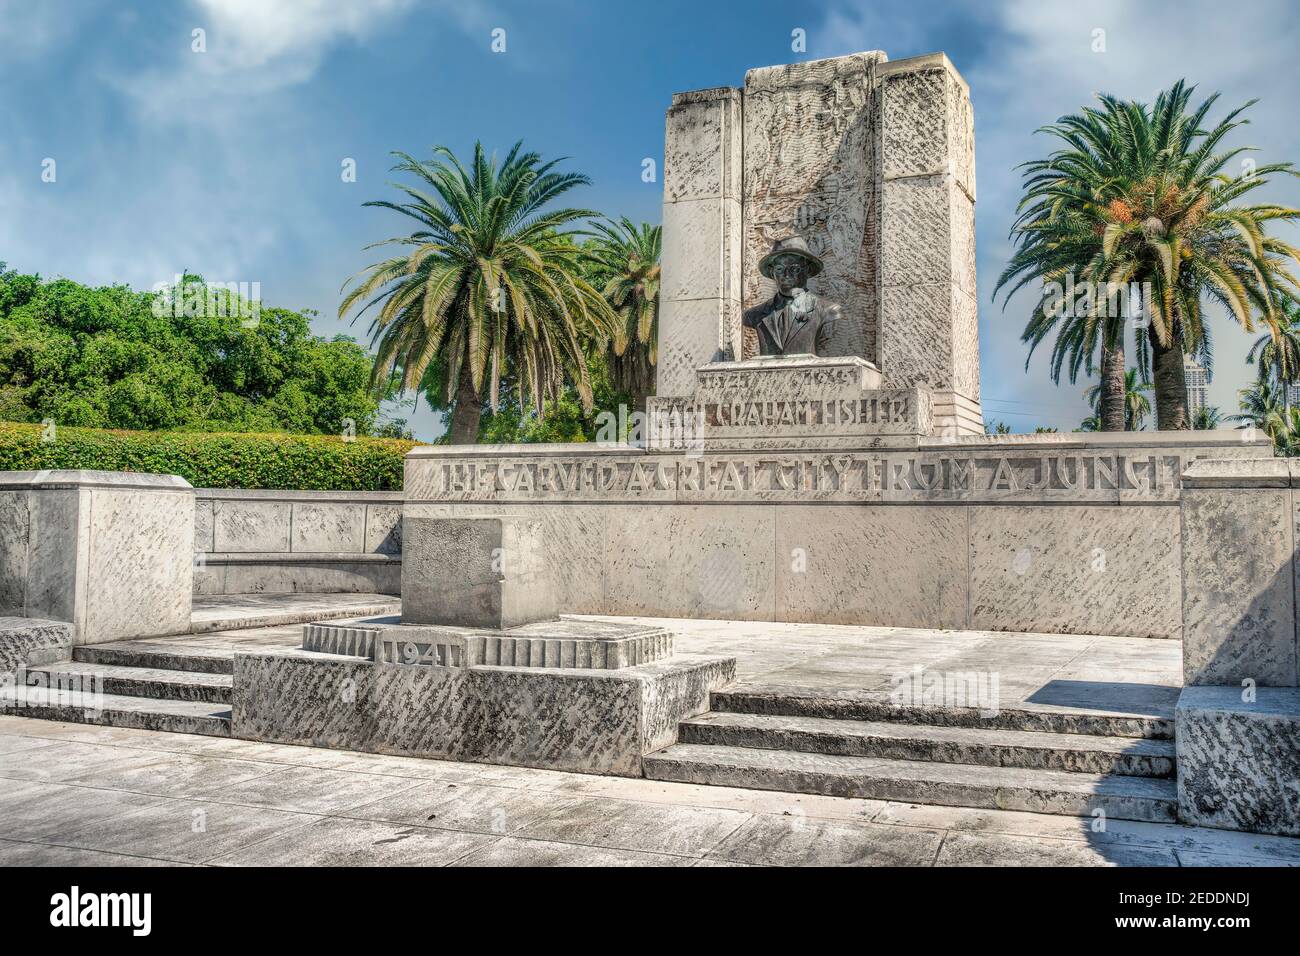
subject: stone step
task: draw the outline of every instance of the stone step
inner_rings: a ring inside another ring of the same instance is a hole
[[[104,693],[121,696],[231,704],[233,676],[225,674],[66,661],[39,667],[28,667],[27,672],[29,685],[34,683],[33,677],[47,686],[80,687],[89,691],[93,687],[73,682],[97,679],[102,682],[99,688]]]
[[[233,655],[232,651],[217,648],[145,643],[137,641],[125,641],[91,645],[81,645],[73,648],[73,660],[82,663],[152,669],[229,675],[233,673]]]
[[[682,743],[643,757],[644,776],[654,780],[930,804],[1086,816],[1099,809],[1109,818],[1157,822],[1175,822],[1177,805],[1175,781],[1163,779],[982,766],[781,751]]]
[[[1176,751],[1172,741],[976,728],[931,726],[837,719],[717,712],[681,722],[679,739],[684,743],[933,762],[1151,777],[1173,777]]]
[[[42,688],[13,686],[0,689],[0,713],[31,718],[119,727],[229,737],[231,732],[230,706],[206,702],[149,699],[141,697],[110,694],[48,692]]]
[[[717,712],[777,715],[955,727],[967,727],[1049,733],[1172,740],[1174,731],[1172,718],[1130,713],[1112,713],[1079,709],[1036,709],[1003,707],[992,713],[974,708],[900,706],[885,698],[827,696],[781,690],[732,689],[711,693],[711,710]]]

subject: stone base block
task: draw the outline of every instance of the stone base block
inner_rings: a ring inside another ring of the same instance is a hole
[[[1185,687],[1175,710],[1179,817],[1183,823],[1254,832],[1300,836],[1300,688],[1257,688],[1255,702],[1242,702],[1242,688],[1230,686]]]
[[[70,657],[75,637],[75,626],[71,623],[19,617],[0,617],[0,675],[11,674],[28,665],[42,665]]]
[[[407,624],[430,624],[478,628],[503,629],[557,618],[558,607],[550,568],[546,564],[540,524],[524,517],[484,516],[439,519],[404,512],[402,581],[403,619]]]
[[[304,625],[304,650],[363,657],[383,663],[417,663],[429,666],[467,667],[480,665],[574,669],[619,669],[653,662],[672,656],[673,634],[665,628],[627,623],[577,620],[538,623],[505,630],[494,630],[406,624],[397,615],[349,620],[317,622]]]
[[[678,722],[708,710],[709,694],[734,678],[735,659],[686,657],[614,671],[476,666],[465,669],[381,663],[302,651],[273,654],[237,653],[234,660],[233,736],[247,739],[369,752],[627,776],[641,776],[643,755],[676,743]]]

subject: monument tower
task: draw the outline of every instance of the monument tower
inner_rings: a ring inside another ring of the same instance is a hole
[[[925,390],[933,413],[929,435],[982,434],[975,275],[973,126],[968,86],[942,53],[889,62],[880,50],[842,57],[749,70],[743,88],[719,88],[676,94],[667,115],[664,175],[664,250],[657,397],[687,401],[697,390],[696,370],[712,363],[748,360],[760,356],[760,331],[741,319],[775,299],[777,284],[763,265],[779,244],[797,241],[818,263],[806,290],[835,311],[834,329],[819,358],[862,358],[878,388]]]

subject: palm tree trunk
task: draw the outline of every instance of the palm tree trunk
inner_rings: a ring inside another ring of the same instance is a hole
[[[1159,430],[1187,430],[1190,426],[1187,408],[1187,395],[1183,362],[1184,358],[1180,323],[1175,321],[1172,326],[1171,341],[1167,347],[1161,343],[1152,325],[1149,332],[1156,403],[1157,426]]]
[[[1111,347],[1103,345],[1101,369],[1100,431],[1124,431],[1126,423],[1125,408],[1126,389],[1125,370],[1125,357],[1122,337]]]
[[[450,440],[452,445],[471,445],[477,443],[482,407],[478,391],[474,388],[467,358],[462,366],[450,423]]]

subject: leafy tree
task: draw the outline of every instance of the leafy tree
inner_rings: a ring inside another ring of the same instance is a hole
[[[201,307],[176,309],[176,290],[137,292],[123,285],[93,288],[66,279],[46,280],[5,270],[0,263],[0,419],[21,422],[52,420],[61,426],[206,431],[288,431],[307,434],[340,434],[350,419],[357,435],[370,434],[379,405],[369,386],[371,358],[358,343],[341,336],[328,340],[310,335],[309,312],[263,307],[251,321],[242,303],[225,290],[197,297]],[[201,277],[185,275],[181,286],[205,291]]]
[[[421,161],[401,152],[395,170],[415,176],[421,186],[397,184],[409,202],[373,201],[365,204],[390,209],[417,221],[416,231],[378,244],[405,246],[403,253],[374,264],[344,285],[359,279],[338,308],[341,318],[360,305],[355,318],[378,306],[370,327],[378,349],[374,369],[375,383],[385,382],[398,370],[402,389],[435,389],[451,407],[450,442],[472,444],[478,436],[485,390],[489,407],[499,409],[501,380],[508,364],[513,363],[520,411],[532,407],[541,417],[548,398],[558,401],[567,380],[573,384],[584,413],[592,410],[591,384],[582,340],[608,331],[614,319],[603,297],[582,277],[582,251],[562,229],[597,214],[580,208],[547,209],[553,200],[589,180],[581,174],[555,172],[559,160],[543,163],[539,154],[522,152],[518,142],[499,166],[477,143],[471,170],[466,170],[446,147],[435,147],[432,160]]]
[[[1005,435],[1012,434],[1012,428],[1006,423],[992,420],[985,424],[985,433],[988,435]]]

